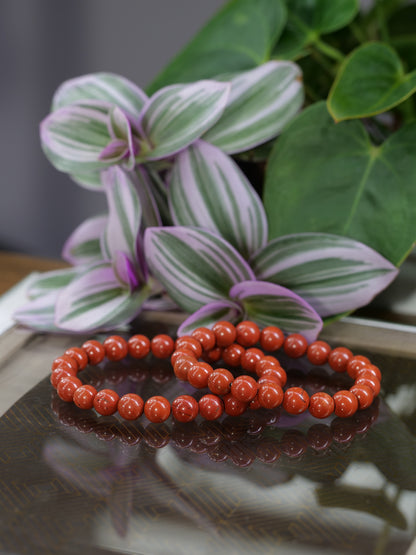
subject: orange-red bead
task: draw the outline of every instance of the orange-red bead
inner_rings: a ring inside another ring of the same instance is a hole
[[[82,409],[88,410],[93,408],[93,402],[96,395],[97,391],[93,386],[89,385],[82,385],[76,389],[73,396],[73,400],[76,406]]]
[[[173,369],[176,377],[182,381],[187,381],[190,369],[198,363],[194,356],[192,354],[188,354],[184,353],[180,358],[177,358],[173,365]]]
[[[356,396],[351,392],[347,390],[341,390],[334,394],[333,398],[335,405],[334,411],[336,416],[343,417],[348,417],[354,415],[358,408],[358,401]]]
[[[364,385],[355,385],[350,388],[350,392],[351,392],[357,397],[360,409],[364,409],[369,407],[372,403],[375,395],[373,390],[370,387],[363,384]]]
[[[112,415],[117,411],[117,407],[119,399],[119,395],[114,391],[110,389],[102,389],[95,395],[93,404],[95,409],[99,414],[104,415]]]
[[[129,393],[124,395],[119,399],[117,407],[119,413],[121,417],[127,420],[134,420],[138,418],[142,415],[144,407],[144,402],[142,398],[138,395],[133,393]]]
[[[137,359],[141,359],[145,357],[149,354],[150,350],[150,340],[145,336],[141,334],[136,334],[131,337],[128,341],[128,351],[131,357]]]
[[[284,369],[280,367],[275,367],[277,368],[270,368],[264,371],[263,372],[259,381],[260,382],[265,380],[266,379],[270,380],[275,381],[282,387],[284,387],[287,381],[287,375]]]
[[[52,385],[56,388],[60,380],[65,377],[75,377],[77,372],[75,370],[71,369],[64,368],[58,367],[52,371],[50,379]]]
[[[282,331],[278,327],[272,326],[267,326],[261,331],[260,336],[260,344],[262,349],[269,352],[275,351],[281,348],[284,342],[284,335]]]
[[[57,368],[63,368],[75,371],[76,372],[78,371],[79,367],[78,363],[77,363],[76,359],[68,355],[62,355],[53,360],[52,367],[51,366],[52,371],[56,369]]]
[[[202,354],[202,347],[200,342],[195,338],[191,336],[185,335],[178,338],[175,343],[175,349],[179,349],[184,348],[194,353],[195,358],[200,358]]]
[[[331,348],[329,344],[323,341],[315,341],[308,346],[307,351],[307,357],[310,362],[315,365],[322,365],[326,363],[328,359],[328,357],[331,352]]]
[[[165,398],[161,396],[153,396],[147,400],[144,406],[144,412],[146,417],[150,422],[155,423],[160,423],[165,421],[170,417],[171,407],[169,401]]]
[[[212,366],[207,363],[203,362],[198,362],[189,369],[187,377],[190,384],[194,387],[199,389],[204,388],[208,386],[208,380],[213,371]]]
[[[224,409],[226,413],[231,416],[239,416],[244,413],[247,407],[247,403],[239,400],[234,397],[231,392],[223,397]]]
[[[303,412],[308,408],[309,402],[309,396],[305,390],[301,388],[297,387],[293,387],[286,390],[284,395],[283,404],[283,409],[290,414],[299,414]]]
[[[328,394],[324,392],[318,392],[313,394],[310,398],[309,403],[309,413],[316,418],[326,418],[331,415],[334,411],[335,405],[333,398]]]
[[[252,377],[243,375],[236,378],[233,382],[231,386],[231,394],[238,400],[247,403],[254,399],[257,393],[258,387],[257,383]]]
[[[192,332],[191,336],[198,340],[202,347],[203,351],[208,351],[214,348],[216,344],[216,338],[215,334],[211,329],[204,327],[199,327]]]
[[[104,340],[103,345],[105,349],[106,357],[111,361],[118,361],[123,359],[127,356],[128,352],[128,346],[126,340],[120,336],[114,335],[108,337]]]
[[[354,379],[356,378],[356,375],[358,371],[359,370],[365,366],[372,363],[370,361],[367,357],[361,355],[357,355],[352,357],[349,361],[347,365],[347,372],[350,377]]]
[[[86,351],[90,365],[96,365],[103,361],[105,357],[105,349],[102,344],[95,340],[87,340],[81,347]]]
[[[199,401],[199,411],[201,416],[207,420],[216,420],[222,415],[224,411],[224,407],[223,403],[221,399],[215,395],[207,394],[202,397]]]
[[[232,367],[236,367],[240,366],[241,362],[241,357],[243,353],[244,355],[245,350],[242,346],[234,342],[233,344],[224,349],[222,355],[223,360],[225,364]]]
[[[165,334],[159,334],[152,338],[151,342],[150,342],[152,354],[157,358],[163,359],[168,358],[172,355],[175,345],[173,339],[169,336]]]
[[[330,366],[335,372],[339,372],[341,373],[346,371],[349,362],[352,358],[353,354],[348,348],[342,347],[337,347],[331,351],[328,358],[328,362]]]
[[[72,347],[68,349],[67,349],[64,354],[69,356],[73,358],[77,361],[79,370],[82,370],[87,366],[88,362],[88,358],[87,354],[84,349],[77,347]]]
[[[284,342],[284,350],[287,355],[293,358],[300,358],[306,353],[308,345],[307,340],[301,334],[293,333],[286,338]]]
[[[256,375],[261,376],[264,371],[271,368],[279,368],[280,364],[276,358],[272,356],[268,355],[267,355],[263,357],[263,358],[256,362],[255,369]]]
[[[203,354],[204,359],[208,362],[216,362],[220,360],[222,356],[223,351],[223,347],[216,347]]]
[[[373,374],[369,373],[368,373],[363,369],[360,374],[360,376],[357,376],[356,380],[354,385],[366,385],[370,387],[374,392],[375,396],[379,396],[378,395],[380,391],[380,382]]]
[[[249,372],[255,372],[256,364],[264,357],[264,353],[260,349],[252,347],[254,348],[248,348],[241,356],[241,365],[243,369]]]
[[[280,385],[271,383],[266,383],[261,385],[260,386],[258,392],[258,399],[260,406],[261,406],[267,409],[272,409],[277,407],[281,405],[283,401],[284,395],[283,391]]]
[[[213,371],[210,375],[208,379],[208,386],[212,393],[219,395],[224,395],[230,392],[231,385],[234,379],[233,375],[229,370],[222,368],[218,368]]]
[[[197,417],[199,409],[198,402],[192,397],[188,395],[181,395],[176,398],[172,403],[172,414],[175,419],[180,422],[189,422],[193,421]]]
[[[62,400],[68,402],[72,402],[74,394],[77,389],[82,386],[82,382],[74,376],[69,376],[67,377],[63,377],[58,383],[57,388],[57,392],[59,396]]]
[[[357,371],[356,378],[360,377],[364,375],[372,375],[381,382],[381,373],[378,367],[370,363],[370,364],[367,365],[361,368]]]
[[[226,347],[230,345],[235,342],[237,334],[235,326],[229,322],[225,321],[219,321],[214,325],[212,329],[215,334],[216,338],[216,343],[218,347]]]
[[[254,345],[259,341],[260,335],[260,331],[256,323],[249,321],[241,321],[236,327],[237,337],[236,341],[243,347],[250,347]]]

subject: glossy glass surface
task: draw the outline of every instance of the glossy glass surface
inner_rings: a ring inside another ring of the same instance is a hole
[[[308,412],[291,417],[282,410],[247,412],[238,418],[224,415],[217,421],[174,422],[171,417],[162,424],[151,424],[145,417],[133,422],[122,421],[116,416],[103,417],[60,400],[52,388],[47,375],[52,360],[72,345],[82,344],[84,338],[36,336],[0,366],[1,391],[0,402],[4,408],[16,382],[30,389],[0,417],[0,552],[37,555],[83,553],[88,555],[118,553],[143,554],[282,554],[406,554],[416,533],[416,359],[383,354],[376,350],[350,347],[355,354],[365,354],[382,369],[382,391],[375,405],[348,418],[313,419]],[[136,393],[145,399],[160,394],[171,400],[183,393],[198,399],[206,393],[176,379],[168,361],[150,358],[102,363],[79,374],[97,389],[111,388],[121,395]],[[305,387],[309,394],[319,391],[343,389],[350,378],[331,371],[328,366],[317,369],[304,358],[281,362],[288,371],[288,387]],[[173,333],[174,328],[159,322],[145,328],[146,334]]]

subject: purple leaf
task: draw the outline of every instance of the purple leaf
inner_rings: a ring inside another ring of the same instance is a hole
[[[119,161],[127,155],[129,151],[128,145],[126,141],[122,139],[112,139],[107,145],[99,154],[99,159],[103,161],[110,162],[114,163]]]
[[[261,327],[272,325],[279,327],[286,333],[301,333],[310,341],[315,340],[322,328],[323,323],[320,317],[312,307],[303,299],[288,289],[272,283],[261,281],[248,281],[236,284],[230,291],[230,299],[241,303],[245,310],[247,318],[254,321]]]
[[[100,244],[100,239],[107,223],[108,218],[105,214],[87,219],[75,229],[66,241],[63,248],[62,253],[62,258],[71,264],[76,265],[93,262],[102,259]]]
[[[146,259],[152,272],[165,288],[173,300],[183,309],[192,312],[212,301],[227,299],[230,288],[236,283],[249,279],[255,279],[252,270],[237,251],[223,239],[210,232],[198,229],[178,226],[165,228],[147,228],[144,241]]]
[[[247,257],[265,245],[267,238],[267,220],[261,200],[243,173],[232,159],[217,148],[199,139],[176,157],[169,189],[169,204],[173,219],[176,225],[198,226],[218,233],[233,245],[243,256]]]
[[[355,240],[335,235],[322,233],[302,233],[281,237],[273,240],[253,257],[252,266],[258,278],[288,287],[310,303],[322,317],[353,310],[369,303],[373,297],[390,284],[399,272],[393,265],[374,250]]]
[[[115,273],[120,281],[125,285],[132,291],[138,288],[140,282],[134,266],[126,254],[117,250],[114,257],[113,266]]]
[[[190,334],[195,329],[202,326],[210,328],[217,322],[221,320],[236,322],[241,318],[243,312],[239,304],[231,301],[224,300],[222,301],[212,302],[199,309],[187,318],[180,326],[177,333],[178,336]]]

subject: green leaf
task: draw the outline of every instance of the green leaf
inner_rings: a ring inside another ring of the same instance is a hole
[[[157,77],[149,87],[151,93],[166,85],[178,82],[189,82],[194,80],[209,78],[227,72],[235,72],[252,68],[270,59],[271,50],[279,36],[286,21],[286,9],[283,0],[230,0],[207,24],[170,63]]]
[[[298,57],[303,54],[303,50],[309,45],[314,43],[321,35],[333,32],[345,26],[354,18],[358,11],[358,0],[291,0],[287,1],[288,11],[288,23],[284,31],[273,52],[273,56],[278,58],[293,59]]]
[[[276,143],[267,167],[264,200],[269,223],[269,234],[271,238],[294,233],[309,231],[331,233],[351,237],[371,247],[396,265],[400,265],[412,247],[416,237],[416,160],[414,154],[416,139],[416,122],[406,125],[393,135],[380,148],[372,145],[362,124],[357,121],[335,124],[329,115],[324,103],[317,103],[304,111],[293,121]]]
[[[341,121],[346,119],[368,117],[388,110],[402,102],[416,91],[416,71],[406,74],[404,70],[400,59],[395,51],[384,43],[371,43],[359,47],[345,60],[340,69],[328,97],[328,108],[335,121]]]

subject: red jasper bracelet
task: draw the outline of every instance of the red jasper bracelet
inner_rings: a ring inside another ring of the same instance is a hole
[[[134,335],[127,341],[119,336],[110,336],[102,344],[94,340],[86,341],[81,348],[73,347],[53,361],[51,381],[62,400],[75,403],[81,409],[95,409],[100,415],[112,415],[118,410],[121,417],[127,420],[135,420],[144,413],[150,422],[157,423],[164,422],[172,414],[178,422],[191,422],[199,415],[208,420],[215,420],[225,412],[230,415],[241,415],[246,409],[275,408],[281,405],[289,414],[299,414],[307,410],[316,418],[326,418],[334,412],[336,416],[345,417],[353,415],[357,410],[369,407],[380,390],[381,371],[365,357],[354,356],[348,348],[340,347],[332,350],[328,344],[322,341],[315,341],[309,345],[301,334],[291,334],[285,338],[281,330],[271,325],[260,331],[256,323],[245,321],[237,325],[222,321],[215,324],[212,329],[198,328],[189,336],[181,336],[175,343],[169,335],[160,334],[149,340],[145,335]],[[105,357],[112,361],[122,360],[128,355],[139,360],[151,353],[158,358],[171,358],[176,377],[198,388],[209,387],[211,393],[206,394],[198,401],[189,395],[179,395],[171,404],[164,396],[153,396],[145,402],[139,395],[129,393],[121,397],[111,389],[96,390],[93,386],[82,383],[76,374],[87,366],[99,364]],[[273,352],[283,347],[285,354],[296,359],[306,354],[312,364],[321,365],[327,362],[334,371],[348,373],[355,381],[351,389],[338,391],[333,397],[323,392],[314,393],[311,398],[303,388],[293,387],[283,390],[287,377],[276,358],[265,354],[263,350]],[[221,359],[231,367],[241,366],[247,372],[255,372],[259,378],[257,382],[253,377],[245,375],[234,378],[233,374],[225,368],[214,369],[210,363],[199,361],[200,356],[211,362]],[[261,349],[254,347],[258,342]]]

